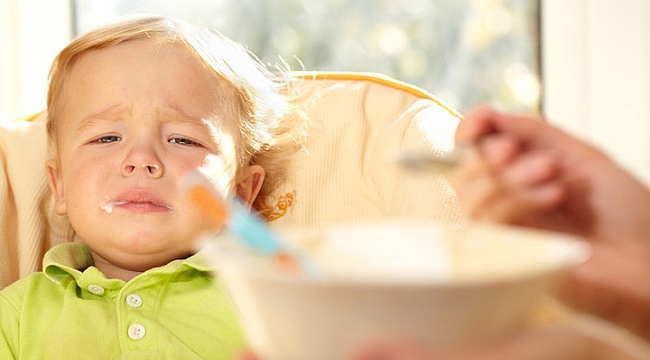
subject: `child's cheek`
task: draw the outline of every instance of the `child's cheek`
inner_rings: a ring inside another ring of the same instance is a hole
[[[214,154],[210,154],[206,156],[203,164],[198,169],[213,185],[217,189],[221,192],[224,197],[229,198],[234,196],[233,189],[234,190],[236,170],[235,166],[228,166],[223,159]]]

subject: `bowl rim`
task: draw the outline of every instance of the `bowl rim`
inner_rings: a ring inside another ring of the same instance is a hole
[[[336,276],[321,277],[320,274],[291,273],[282,271],[262,271],[258,268],[250,267],[244,268],[240,266],[235,271],[253,281],[261,281],[281,283],[294,283],[302,285],[315,284],[322,286],[387,287],[400,288],[455,288],[478,287],[490,287],[529,281],[539,278],[561,276],[577,266],[587,261],[593,254],[593,247],[585,238],[572,234],[561,232],[511,225],[483,222],[470,222],[462,227],[475,230],[487,227],[501,231],[524,233],[534,233],[542,235],[555,243],[566,246],[567,250],[566,255],[548,267],[534,267],[518,272],[511,272],[492,277],[435,279],[431,278],[407,278],[403,277],[387,278],[373,278],[353,276],[352,277]],[[413,223],[449,227],[449,225],[428,219],[397,219],[398,223]],[[216,274],[232,271],[235,266],[229,266],[226,261],[216,266]],[[356,223],[370,224],[379,223],[387,223],[387,220],[371,220]]]

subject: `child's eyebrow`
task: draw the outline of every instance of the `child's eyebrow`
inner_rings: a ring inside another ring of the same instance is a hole
[[[176,123],[199,128],[209,132],[214,136],[218,135],[221,136],[224,132],[223,125],[219,121],[215,120],[220,117],[216,115],[207,116],[199,116],[191,114],[178,107],[167,107],[163,109],[163,115],[167,122]]]
[[[174,122],[192,124],[203,124],[203,117],[199,116],[195,116],[184,112],[174,108],[165,108],[161,115],[167,120],[165,121]]]
[[[82,132],[86,129],[95,125],[101,122],[111,122],[115,121],[119,119],[119,115],[124,112],[119,105],[113,105],[106,109],[92,114],[82,118],[76,130],[78,132]]]
[[[105,109],[84,117],[82,119],[80,123],[80,127],[85,127],[100,121],[111,121],[118,120],[129,111],[118,104],[116,104]],[[191,123],[194,122],[198,123],[202,122],[202,117],[193,115],[190,114],[177,107],[166,107],[162,109],[162,112],[158,110],[158,115],[162,115],[165,117],[171,117],[175,121]]]
[[[167,106],[157,110],[156,116],[161,118],[163,122],[180,124],[193,127],[210,132],[214,135],[223,133],[223,129],[215,123],[213,119],[188,113],[181,108],[173,106]],[[125,114],[129,113],[129,110],[117,104],[82,118],[76,130],[78,132],[83,132],[87,129],[102,123],[109,123],[118,121],[124,119]]]
[[[162,115],[165,117],[170,117],[172,122],[176,122],[194,124],[199,124],[203,125],[207,119],[203,116],[192,114],[180,107],[176,106],[167,106],[162,109]]]

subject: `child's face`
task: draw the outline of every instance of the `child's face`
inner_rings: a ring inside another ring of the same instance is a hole
[[[48,173],[55,197],[57,212],[68,216],[77,233],[91,248],[96,263],[104,261],[120,268],[141,271],[190,254],[194,248],[193,240],[202,229],[201,215],[189,204],[180,183],[184,174],[207,164],[209,158],[226,159],[234,149],[232,134],[237,125],[225,109],[232,108],[236,96],[232,91],[220,90],[219,96],[214,96],[217,80],[181,45],[164,45],[148,40],[134,40],[107,49],[90,51],[78,59],[67,78],[62,100],[64,104],[57,138],[59,166],[51,160],[48,164]],[[238,186],[237,192],[252,203],[263,178],[263,170],[254,166],[244,171],[248,175]]]

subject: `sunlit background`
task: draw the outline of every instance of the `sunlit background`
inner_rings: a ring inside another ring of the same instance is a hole
[[[203,23],[244,44],[264,61],[273,64],[282,59],[294,69],[378,72],[415,84],[431,92],[455,108],[462,111],[479,102],[489,102],[513,111],[538,112],[540,108],[539,41],[539,0],[288,0],[278,1],[256,0],[196,0],[174,1],[150,0],[76,0],[74,9],[75,21],[74,32],[78,35],[121,15],[137,12],[150,12],[179,17],[194,22]]]
[[[548,120],[570,132],[593,142],[650,184],[650,22],[650,0],[281,0],[195,0],[173,1],[149,0],[1,0],[0,5],[0,119],[5,120],[44,109],[47,70],[56,53],[76,35],[121,15],[133,12],[155,12],[204,23],[245,44],[267,63],[277,63],[280,57],[295,69],[378,72],[421,86],[461,112],[478,103],[487,102],[512,112],[543,113]]]

